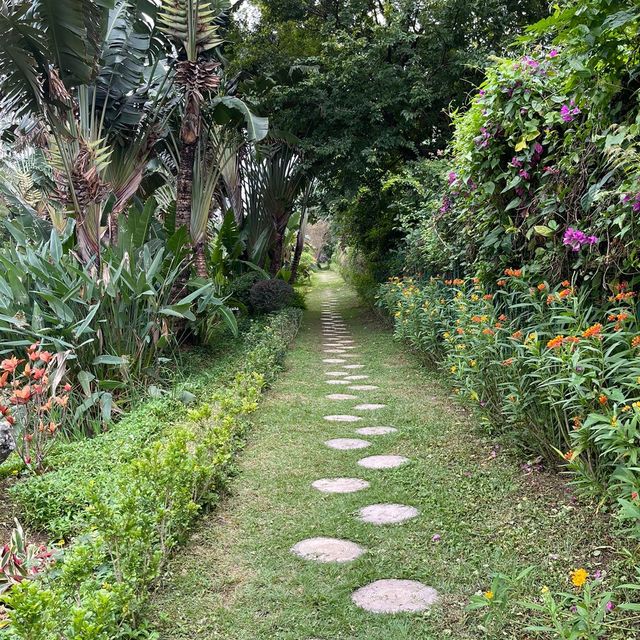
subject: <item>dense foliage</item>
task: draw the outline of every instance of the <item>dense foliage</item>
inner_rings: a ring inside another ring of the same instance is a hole
[[[242,442],[247,415],[255,410],[259,393],[276,373],[288,346],[298,330],[300,311],[288,310],[268,318],[247,332],[240,366],[233,375],[195,380],[184,387],[193,401],[189,408],[182,408],[178,397],[171,396],[146,404],[102,437],[61,447],[54,459],[56,470],[19,486],[20,499],[31,516],[58,533],[79,533],[52,571],[37,581],[23,581],[12,589],[6,599],[12,621],[8,637],[35,640],[109,640],[126,635],[170,551],[180,542],[202,506],[215,500],[230,469],[231,456]]]

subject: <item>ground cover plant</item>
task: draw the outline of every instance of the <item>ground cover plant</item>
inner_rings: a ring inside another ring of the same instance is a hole
[[[233,453],[242,443],[247,415],[255,410],[260,391],[274,376],[290,342],[297,333],[300,311],[282,311],[248,333],[242,364],[228,383],[221,387],[218,379],[202,381],[191,408],[175,411],[180,401],[174,397],[167,401],[152,402],[119,428],[121,433],[107,434],[106,443],[95,447],[107,460],[103,473],[94,475],[77,444],[60,452],[58,473],[52,471],[47,477],[52,494],[69,489],[69,473],[81,489],[74,494],[66,495],[78,517],[73,530],[76,536],[54,569],[37,582],[25,580],[13,587],[4,600],[10,614],[9,638],[114,638],[127,633],[170,551],[180,542],[202,506],[214,500],[230,467]],[[27,503],[30,496],[43,496],[40,485],[35,493],[25,492],[21,498]],[[124,439],[131,448],[130,455],[120,453]],[[87,445],[84,453],[96,455]],[[157,432],[151,437],[150,421]]]

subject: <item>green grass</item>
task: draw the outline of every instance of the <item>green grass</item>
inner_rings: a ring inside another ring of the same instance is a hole
[[[587,508],[580,508],[556,476],[525,475],[518,462],[482,436],[473,416],[458,406],[434,374],[423,369],[393,342],[390,333],[359,307],[354,294],[333,273],[320,273],[309,299],[309,308],[287,368],[261,406],[229,496],[216,512],[205,518],[190,543],[171,563],[165,581],[152,601],[150,615],[163,640],[348,640],[422,640],[532,637],[522,630],[529,621],[523,607],[515,607],[507,622],[487,634],[479,628],[480,618],[463,610],[474,592],[487,590],[493,571],[514,575],[529,565],[536,567],[517,598],[535,598],[542,585],[566,590],[568,571],[579,566],[616,572],[623,561],[611,551],[610,523]],[[324,367],[319,323],[320,301],[330,287],[337,293],[344,316],[353,332],[364,369],[380,390],[355,392],[363,401],[388,403],[388,407],[355,425],[394,425],[400,433],[376,438],[365,453],[332,451],[322,444],[327,438],[353,435],[354,425],[325,422],[322,415],[348,412],[354,401],[338,402],[327,400],[324,395],[345,390],[324,384]],[[378,578],[417,579],[441,591],[443,604],[420,615],[372,616],[351,605],[352,591]],[[346,538],[364,545],[369,553],[347,565],[323,565],[297,559],[288,549],[297,542],[312,535]],[[399,502],[419,507],[421,517],[402,525],[379,528],[359,522],[353,515],[360,507],[379,502]],[[369,490],[349,495],[322,495],[309,486],[318,477],[357,476],[372,482]],[[386,453],[403,454],[413,462],[394,471],[369,471],[355,465],[360,456]],[[431,542],[434,534],[442,536],[439,543]]]

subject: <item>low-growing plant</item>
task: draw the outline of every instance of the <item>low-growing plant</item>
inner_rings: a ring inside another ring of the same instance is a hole
[[[294,290],[292,286],[283,280],[276,278],[265,280],[259,280],[252,285],[249,296],[251,307],[256,313],[269,313],[282,309],[290,304],[294,298]]]

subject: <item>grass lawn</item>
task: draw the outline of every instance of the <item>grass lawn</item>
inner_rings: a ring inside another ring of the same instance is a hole
[[[529,620],[523,607],[515,607],[496,627],[484,632],[479,615],[464,612],[473,593],[488,590],[493,571],[513,575],[530,565],[535,567],[515,599],[535,599],[541,586],[568,590],[568,571],[577,567],[621,571],[623,560],[611,550],[610,522],[577,503],[556,476],[526,473],[515,459],[482,436],[473,416],[460,408],[435,374],[424,370],[358,302],[354,294],[334,273],[317,273],[303,326],[283,373],[263,401],[223,506],[203,519],[190,544],[173,559],[164,582],[151,602],[150,615],[163,640],[423,640],[533,637],[523,630]],[[366,383],[380,385],[379,391],[351,391],[362,402],[381,402],[389,405],[356,424],[326,422],[324,414],[349,413],[356,401],[328,401],[326,394],[345,392],[345,387],[326,385],[324,372],[342,367],[323,364],[319,303],[331,289],[337,294],[340,309],[358,347],[351,362],[365,364]],[[414,578],[440,591],[442,603],[421,615],[372,615],[355,608],[350,599],[353,590],[379,578]],[[308,562],[295,557],[289,549],[300,540],[317,535],[342,538],[362,544],[369,552],[352,563],[337,565]],[[354,515],[360,507],[381,502],[396,502],[418,507],[421,516],[401,525],[378,527],[360,522]],[[333,451],[322,443],[332,437],[353,437],[355,427],[391,424],[400,430],[395,434],[367,438],[374,444],[363,451]],[[324,495],[310,487],[312,481],[325,477],[358,477],[370,481],[371,488],[351,495]],[[412,463],[393,470],[367,470],[355,465],[359,457],[387,453],[408,456]]]

